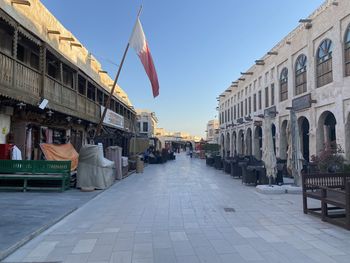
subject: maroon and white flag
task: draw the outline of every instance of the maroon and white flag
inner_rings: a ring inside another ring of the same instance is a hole
[[[135,50],[139,57],[150,80],[152,87],[153,96],[156,97],[159,95],[159,86],[157,74],[155,68],[148,44],[144,33],[142,27],[141,23],[139,19],[137,19],[136,23],[129,41],[130,46]]]

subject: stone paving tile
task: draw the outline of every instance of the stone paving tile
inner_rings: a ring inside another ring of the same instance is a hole
[[[143,243],[139,244],[135,244],[133,250],[133,259],[154,258],[153,257],[153,248],[152,243]]]
[[[154,249],[154,262],[157,263],[176,263],[176,257],[173,249],[171,248],[156,248],[158,249]]]
[[[88,253],[92,252],[93,249],[97,241],[97,239],[83,239],[85,240],[81,240],[77,243],[72,252],[73,254],[77,254]]]
[[[253,187],[247,187],[223,172],[207,167],[202,160],[188,158],[184,155],[178,155],[177,160],[163,165],[149,165],[142,174],[134,174],[116,184],[18,250],[3,262],[41,261],[84,262],[152,263],[157,262],[195,263],[200,262],[216,263],[237,262],[311,262],[346,262],[350,255],[350,237],[348,231],[323,222],[319,218],[303,214],[301,195],[288,195],[270,196],[257,193]],[[236,212],[228,213],[224,212],[224,207],[233,207]]]
[[[263,258],[261,254],[255,250],[255,248],[249,245],[237,245],[239,246],[234,246],[236,250],[240,255],[242,258],[248,261],[250,260],[252,261],[263,260]]]
[[[192,256],[180,256],[176,258],[178,260],[175,262],[182,263],[200,263],[200,261],[198,257],[194,255],[190,255]]]
[[[110,263],[131,263],[132,261],[132,251],[116,251],[118,252],[113,252],[111,255]]]

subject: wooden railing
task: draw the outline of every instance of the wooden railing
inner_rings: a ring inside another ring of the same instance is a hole
[[[41,77],[40,73],[18,62],[17,62],[15,66],[16,66],[16,73],[17,75],[15,79],[15,85],[16,89],[18,89],[22,91],[24,91],[37,97],[41,96],[40,95],[40,83]]]
[[[95,122],[99,120],[100,116],[100,107],[98,103],[90,100],[73,89],[62,85],[60,81],[46,75],[43,82],[43,74],[37,70],[32,68],[21,62],[17,61],[10,56],[0,51],[0,90],[4,88],[4,94],[10,93],[10,97],[26,103],[38,103],[43,98],[48,100],[52,108],[63,112],[67,114]],[[125,118],[125,127],[132,131],[131,121]],[[32,98],[27,100],[26,98]]]
[[[4,86],[8,87],[12,86],[13,72],[13,60],[9,57],[1,53],[0,54],[0,84]]]

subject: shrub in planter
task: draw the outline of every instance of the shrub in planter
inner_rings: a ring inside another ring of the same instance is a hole
[[[345,160],[343,155],[344,151],[340,145],[335,142],[331,142],[331,143],[325,145],[324,149],[316,156],[317,155],[312,155],[311,158],[311,162],[316,165],[319,170],[319,171],[324,173],[327,172],[331,173],[340,172],[344,170],[344,162]]]

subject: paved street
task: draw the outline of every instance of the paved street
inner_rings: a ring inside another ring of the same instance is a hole
[[[204,160],[192,159],[182,154],[175,160],[162,165],[149,165],[142,174],[133,174],[96,197],[7,258],[4,262],[41,262],[45,261],[80,262],[132,262],[136,263],[157,262],[163,263],[172,262],[186,263],[205,262],[211,263],[222,262],[349,262],[350,254],[350,232],[332,225],[324,223],[318,218],[302,213],[301,195],[263,195],[256,192],[254,187],[247,187],[223,172],[206,166]],[[233,208],[233,211],[225,211],[224,208]]]

